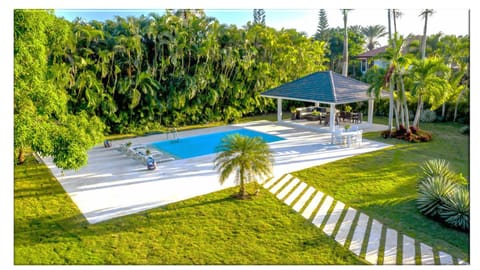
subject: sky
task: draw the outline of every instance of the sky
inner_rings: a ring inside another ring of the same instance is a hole
[[[277,29],[288,28],[293,28],[300,32],[304,32],[311,36],[316,32],[318,21],[318,15],[319,9],[315,8],[303,9],[280,9],[265,9],[267,26],[273,27]],[[427,29],[427,34],[435,34],[439,32],[446,34],[463,35],[467,35],[469,30],[469,12],[468,8],[457,8],[453,9],[440,8],[435,10],[435,13],[429,17],[429,21]],[[55,10],[56,16],[63,17],[68,20],[72,20],[79,17],[87,21],[94,20],[98,20],[103,21],[109,19],[114,19],[115,16],[134,16],[147,15],[152,12],[160,14],[164,14],[164,9],[149,9],[145,10],[131,9],[59,9]],[[387,28],[388,24],[387,13],[385,9],[381,8],[358,8],[350,11],[348,15],[348,25],[360,25],[364,26],[382,24]],[[221,23],[230,24],[234,24],[240,27],[244,26],[249,21],[253,21],[253,13],[252,9],[205,9],[206,16],[217,18]],[[404,14],[397,21],[397,26],[399,33],[403,35],[414,34],[419,35],[423,33],[424,20],[418,15],[423,11],[419,9],[407,8],[399,10]],[[343,27],[343,18],[339,9],[330,8],[326,10],[328,22],[330,27]],[[387,44],[386,38],[379,41],[383,45]]]

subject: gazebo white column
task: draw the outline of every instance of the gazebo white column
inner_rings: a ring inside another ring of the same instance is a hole
[[[329,124],[330,132],[334,132],[335,130],[335,116],[336,112],[335,108],[335,104],[331,103],[333,104],[330,104],[330,115]]]
[[[283,99],[279,98],[277,100],[277,122],[281,122],[282,120],[282,100]]]
[[[373,119],[374,103],[374,99],[369,99],[368,102],[368,122],[369,124],[373,124]]]

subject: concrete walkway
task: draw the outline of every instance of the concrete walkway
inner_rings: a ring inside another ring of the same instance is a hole
[[[385,226],[380,222],[357,210],[319,191],[289,174],[278,177],[274,177],[261,184],[279,199],[291,207],[329,236],[335,239],[335,241],[369,263],[376,265],[467,265],[468,263],[436,248],[431,247],[393,229]]]
[[[51,158],[43,158],[43,160],[83,214],[89,223],[95,223],[161,206],[235,186],[232,178],[222,185],[218,181],[219,177],[213,166],[214,154],[206,155],[193,158],[177,160],[159,164],[156,171],[149,171],[141,162],[130,157],[118,150],[120,144],[131,141],[133,145],[142,144],[147,144],[168,139],[165,134],[159,134],[118,141],[114,141],[113,148],[104,148],[102,143],[88,152],[88,165],[77,171],[73,170],[63,171],[56,167]],[[244,128],[250,129],[281,137],[286,139],[268,144],[274,155],[274,164],[273,171],[274,175],[280,175],[360,154],[378,150],[390,146],[385,144],[368,140],[364,140],[359,148],[347,148],[330,144],[330,134],[314,129],[275,123],[268,121],[258,121],[249,123],[186,131],[177,133],[180,139],[191,136]]]

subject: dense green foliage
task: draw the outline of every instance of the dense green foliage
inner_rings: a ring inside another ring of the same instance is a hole
[[[72,111],[87,110],[90,114],[99,116],[107,125],[113,133],[123,133],[137,126],[158,122],[165,126],[204,123],[215,121],[232,121],[246,115],[272,110],[274,106],[273,101],[259,96],[262,91],[315,71],[325,70],[323,43],[308,38],[292,30],[278,31],[260,24],[249,24],[242,30],[233,25],[221,25],[216,19],[206,17],[202,10],[181,10],[174,12],[167,10],[166,14],[161,16],[152,13],[148,16],[121,18],[104,22],[93,21],[88,23],[77,21],[71,25],[73,39],[71,53],[64,57],[72,81],[68,88],[70,96],[70,107]]]
[[[18,162],[23,163],[23,154],[26,149],[31,149],[43,155],[52,155],[58,167],[66,169],[76,169],[88,163],[86,151],[101,140],[103,136],[104,125],[95,115],[87,114],[84,110],[80,109],[73,113],[67,108],[67,102],[71,98],[65,90],[71,82],[68,72],[66,63],[60,60],[66,53],[66,46],[70,42],[71,34],[70,27],[65,21],[59,20],[50,12],[15,10],[14,17],[14,146],[18,156]]]
[[[461,134],[459,130],[462,124],[451,123],[427,123],[423,124],[426,129],[432,132],[433,138],[430,142],[413,144],[400,140],[384,139],[377,133],[370,133],[364,134],[364,138],[377,140],[394,146],[382,150],[364,154],[296,172],[293,175],[344,203],[362,211],[391,228],[460,258],[464,258],[468,260],[470,247],[470,234],[449,227],[420,213],[417,208],[416,200],[418,196],[416,188],[422,169],[418,166],[425,161],[435,158],[448,160],[451,170],[463,174],[468,180],[470,171],[469,160],[469,136]],[[387,118],[383,118],[382,125],[387,122]]]
[[[328,47],[329,51],[326,56],[328,57],[330,65],[329,69],[338,73],[342,72],[343,55],[344,43],[344,29],[340,27],[335,28],[329,28],[326,34],[328,38]],[[350,26],[347,31],[348,35],[348,55],[353,56],[359,55],[364,51],[365,37],[361,32],[359,26]],[[358,77],[361,75],[359,70],[360,66],[360,62],[357,59],[353,58],[349,60],[349,68],[348,75],[354,77]]]
[[[364,80],[371,84],[371,90],[377,93],[381,90],[394,92],[395,99],[394,108],[395,125],[398,130],[400,125],[408,128],[411,120],[414,120],[413,125],[418,126],[422,111],[426,108],[436,112],[440,120],[457,119],[457,111],[461,122],[469,122],[469,61],[469,37],[444,36],[438,34],[430,37],[427,46],[427,57],[421,60],[417,59],[418,50],[413,49],[416,45],[412,39],[395,35],[390,42],[386,52],[378,55],[378,59],[390,62],[390,66],[387,70],[380,68],[372,68],[364,75]],[[385,105],[379,104],[377,114],[386,115]]]
[[[243,116],[273,110],[275,105],[271,99],[260,97],[262,91],[313,72],[325,70],[324,43],[308,38],[294,30],[276,30],[260,24],[248,24],[244,29],[220,24],[216,19],[207,17],[202,10],[179,10],[174,13],[169,10],[162,16],[153,13],[148,16],[121,18],[104,22],[92,21],[88,23],[78,20],[72,23],[55,17],[52,12],[39,10],[16,10],[15,18],[15,146],[22,161],[24,148],[31,148],[40,154],[53,156],[56,164],[62,168],[78,168],[85,164],[87,159],[85,150],[101,140],[106,126],[105,133],[125,133],[156,123],[165,126],[174,126],[222,121],[233,121]]]
[[[286,265],[357,265],[365,263],[348,250],[341,246],[304,218],[267,191],[261,192],[255,200],[237,200],[230,197],[236,187],[176,203],[166,206],[92,225],[87,222],[58,182],[51,174],[45,165],[37,163],[33,157],[28,154],[25,166],[15,166],[14,199],[14,263],[18,265],[31,264],[54,265],[140,264],[215,265],[223,264],[236,265],[242,264],[259,265],[281,264]]]
[[[245,198],[247,194],[245,189],[246,184],[253,181],[255,182],[259,179],[264,179],[271,176],[273,167],[273,155],[267,143],[260,137],[254,137],[242,136],[238,134],[233,134],[222,139],[221,143],[217,147],[217,151],[218,153],[214,161],[214,166],[219,172],[220,177],[219,180],[222,184],[227,180],[229,176],[233,174],[235,183],[240,186],[239,194],[241,198]]]

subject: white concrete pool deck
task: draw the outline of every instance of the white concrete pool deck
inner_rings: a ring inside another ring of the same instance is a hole
[[[69,170],[63,172],[54,165],[51,158],[44,158],[43,160],[86,218],[91,224],[153,208],[213,192],[234,186],[233,181],[228,181],[220,186],[218,179],[218,174],[213,167],[214,154],[193,158],[160,163],[155,171],[150,171],[139,161],[127,156],[117,149],[120,144],[129,141],[133,144],[146,144],[167,139],[165,134],[159,134],[118,141],[114,141],[113,148],[104,148],[103,145],[98,145],[89,151],[88,165],[77,171]],[[246,128],[282,137],[286,139],[269,144],[274,154],[274,176],[277,176],[360,154],[377,150],[390,146],[385,144],[364,139],[360,147],[352,148],[341,147],[330,143],[330,134],[322,131],[266,121],[257,121],[248,123],[179,132],[179,138],[241,128]]]

